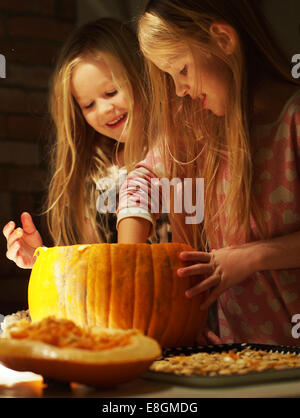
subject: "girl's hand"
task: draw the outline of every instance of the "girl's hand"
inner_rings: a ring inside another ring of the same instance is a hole
[[[192,262],[193,264],[187,267],[178,269],[177,273],[179,277],[184,277],[196,275],[204,275],[204,279],[194,287],[186,291],[186,297],[192,297],[213,287],[214,288],[205,302],[201,306],[203,310],[208,308],[218,297],[219,295],[232,286],[237,284],[248,277],[256,271],[255,267],[254,256],[255,252],[250,243],[242,246],[235,246],[222,248],[217,250],[212,250],[210,253],[197,251],[185,251],[180,253],[181,260]]]
[[[35,226],[29,213],[23,212],[21,218],[22,228],[15,228],[15,223],[12,221],[5,225],[3,229],[3,233],[7,241],[7,252],[6,254],[7,258],[15,262],[18,267],[27,269],[31,269],[33,266],[35,261],[35,257],[33,255],[35,251],[38,247],[43,245],[41,237]]]

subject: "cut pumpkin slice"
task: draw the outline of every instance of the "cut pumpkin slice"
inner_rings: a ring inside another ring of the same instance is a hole
[[[112,387],[132,380],[142,375],[149,367],[152,362],[160,356],[161,352],[159,344],[153,339],[143,335],[135,330],[123,330],[91,328],[85,331],[70,320],[47,317],[41,321],[32,323],[27,322],[14,324],[8,331],[7,337],[0,339],[0,360],[5,366],[18,371],[30,371],[57,380],[67,382],[76,382],[99,387]]]

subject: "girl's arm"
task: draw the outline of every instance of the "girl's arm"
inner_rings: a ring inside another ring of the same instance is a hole
[[[148,220],[138,217],[128,217],[120,220],[118,228],[118,243],[145,243],[149,235],[152,224]]]
[[[256,267],[256,271],[271,270],[280,270],[285,269],[300,268],[300,231],[268,240],[257,241],[251,244],[244,244],[250,246],[249,251],[254,264]]]
[[[118,243],[145,243],[147,239],[154,233],[156,220],[159,216],[158,212],[151,213],[152,203],[159,211],[160,205],[160,195],[158,187],[151,183],[152,179],[158,178],[154,171],[155,163],[155,159],[152,152],[149,152],[145,160],[141,161],[128,175],[121,187],[119,195],[119,205],[117,213],[118,219],[117,223],[118,235]],[[158,192],[154,194],[154,188]]]

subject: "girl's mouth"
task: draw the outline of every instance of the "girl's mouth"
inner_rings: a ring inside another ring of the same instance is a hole
[[[122,125],[125,121],[127,117],[128,113],[125,113],[121,115],[113,120],[112,120],[106,124],[109,128],[117,128]]]

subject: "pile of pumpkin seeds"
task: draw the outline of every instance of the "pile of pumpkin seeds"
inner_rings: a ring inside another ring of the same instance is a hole
[[[201,352],[190,355],[179,355],[155,361],[151,366],[151,370],[157,372],[173,373],[177,375],[199,375],[214,376],[221,375],[244,374],[251,372],[260,372],[272,369],[275,370],[296,368],[300,368],[300,354],[294,353],[283,353],[279,351],[272,351],[256,350],[248,347],[240,351],[234,349],[226,352],[216,353],[218,352],[210,353]]]

